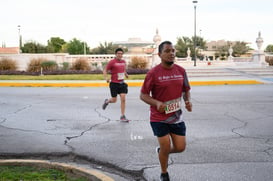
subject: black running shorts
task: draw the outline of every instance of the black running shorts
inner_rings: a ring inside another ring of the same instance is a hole
[[[182,136],[186,136],[186,127],[184,122],[177,123],[175,124],[171,124],[160,122],[150,122],[154,135],[158,137],[161,137],[171,133]]]
[[[117,95],[123,93],[127,94],[128,92],[128,85],[125,83],[118,83],[110,82],[109,86],[110,88],[111,96],[113,97],[117,97]]]

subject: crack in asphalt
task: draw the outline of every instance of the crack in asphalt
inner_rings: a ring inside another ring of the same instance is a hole
[[[251,136],[245,136],[235,131],[243,128],[246,128],[248,124],[248,122],[242,120],[234,116],[230,115],[227,113],[224,114],[229,117],[230,117],[239,122],[242,123],[242,126],[239,126],[231,129],[232,133],[236,134],[237,135],[242,138],[247,138],[256,139],[265,140],[264,142],[265,144],[269,144],[269,143],[271,139],[264,138],[256,136],[257,137]],[[263,152],[267,154],[269,156],[273,155],[269,152],[272,150],[273,150],[273,146],[271,145],[272,146],[267,146],[269,147],[261,152]]]
[[[95,108],[94,110],[97,114],[98,112],[99,117],[106,119],[107,119],[106,121],[99,123],[95,124],[91,126],[87,129],[83,131],[78,135],[72,136],[67,136],[64,142],[64,143],[66,146],[69,140],[83,136],[85,133],[90,131],[94,128],[101,125],[109,123],[109,122],[112,120],[100,114],[97,110],[99,108]]]
[[[94,110],[98,115],[101,119],[102,118],[106,120],[106,121],[99,123],[95,124],[91,126],[87,129],[83,131],[78,135],[72,136],[67,136],[65,142],[64,140],[64,144],[68,145],[67,144],[69,140],[70,141],[72,139],[74,139],[82,136],[87,132],[91,131],[94,128],[101,125],[109,123],[111,121],[113,121],[111,119],[105,116],[98,111],[98,107],[97,107],[95,108],[94,109]],[[140,120],[133,120],[136,121],[142,121]],[[49,120],[47,121],[51,121],[53,120]]]
[[[2,120],[0,123],[0,127],[11,130],[15,130],[25,132],[30,132],[43,134],[48,135],[59,135],[57,134],[52,134],[45,132],[34,130],[23,129],[17,128],[8,127],[3,125],[1,125],[9,120],[6,118],[1,118]]]
[[[236,131],[236,130],[244,128],[246,128],[248,124],[248,122],[243,121],[240,119],[234,116],[226,114],[228,115],[225,116],[228,116],[241,123],[242,123],[242,125],[231,129],[232,133],[236,134],[240,137],[245,137],[245,136],[237,132]]]
[[[0,124],[3,124],[7,119],[3,117],[0,117],[0,121],[1,119]]]
[[[19,109],[18,109],[11,113],[7,113],[10,114],[17,114],[17,113],[22,111],[30,107],[32,107],[32,105],[28,105],[23,107]],[[5,117],[0,117],[1,120],[2,118],[2,121],[0,123],[1,124],[5,122],[6,120],[7,122],[7,118]],[[3,104],[7,104],[5,103],[0,103]]]
[[[146,181],[146,180],[143,176],[143,174],[144,170],[142,169],[137,171],[135,170],[127,170],[119,167],[110,163],[104,162],[85,156],[79,155],[75,153],[74,154],[75,148],[67,143],[71,140],[82,136],[87,132],[98,126],[109,123],[112,120],[102,115],[97,109],[99,108],[95,108],[94,111],[98,114],[100,118],[106,119],[106,121],[90,126],[89,128],[83,131],[78,135],[72,136],[67,136],[64,142],[64,144],[68,147],[70,151],[66,153],[22,153],[24,154],[1,153],[0,158],[22,158],[26,159],[35,157],[36,158],[42,158],[48,160],[53,160],[51,159],[57,160],[61,158],[65,160],[66,161],[70,159],[73,162],[88,162],[88,166],[93,165],[96,169],[110,173],[118,175],[126,179],[138,181]],[[52,134],[45,132],[34,130],[30,130],[17,128],[13,128],[1,125],[9,119],[2,117],[0,117],[0,127],[2,127],[6,129],[28,132],[38,133],[48,135],[59,135],[57,134]],[[28,108],[32,106],[30,105],[29,105],[19,109],[11,114],[15,114]],[[56,119],[50,119],[46,121],[56,121]]]
[[[32,107],[32,105],[25,105],[27,106],[20,108],[22,109],[18,109],[14,112],[13,113],[15,114],[24,110],[28,108]]]
[[[8,121],[8,118],[4,117],[0,117],[0,119],[2,119],[0,123],[0,127],[2,127],[6,129],[12,130],[16,130],[20,131],[27,132],[39,133],[47,135],[55,135],[57,134],[52,134],[45,132],[34,130],[23,129],[17,128],[8,127],[3,125],[2,124]],[[11,113],[8,114],[16,114],[22,111],[27,109],[28,108],[32,107],[32,105],[28,105],[23,107],[19,109],[18,109]]]
[[[270,148],[264,150],[264,152],[268,154],[270,157],[272,155],[271,152],[273,153],[273,145],[272,147],[268,147]],[[270,143],[273,139],[270,138],[265,141],[266,144],[270,144]]]
[[[45,132],[34,130],[21,129],[17,128],[13,128],[1,125],[0,126],[1,127],[2,127],[6,129],[13,130],[21,131],[26,132],[30,132],[43,134],[48,135],[59,135],[57,134],[52,134]]]
[[[74,153],[76,149],[71,145],[69,143],[70,140],[78,138],[82,136],[87,132],[92,131],[92,129],[101,125],[109,123],[111,120],[111,119],[105,116],[98,111],[98,107],[97,107],[93,109],[98,115],[101,118],[105,119],[106,121],[99,123],[95,124],[91,126],[87,129],[83,131],[79,134],[74,136],[67,136],[65,140],[64,141],[64,145],[65,145],[69,148],[70,152],[70,156],[72,156],[74,157],[74,161],[77,160],[87,160],[88,162],[97,166],[97,169],[104,171],[106,171],[110,173],[117,174],[122,177],[128,178],[132,179],[136,181],[146,181],[146,180],[143,176],[144,171],[143,167],[142,169],[138,171],[132,170],[127,170],[119,167],[113,164],[100,161],[93,158],[88,157],[80,155],[78,155]],[[98,167],[97,165],[101,165],[104,167]]]

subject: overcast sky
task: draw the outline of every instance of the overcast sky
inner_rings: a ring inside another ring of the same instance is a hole
[[[125,41],[129,38],[138,37],[145,41],[152,41],[157,29],[163,40],[170,40],[176,42],[177,37],[187,36],[190,37],[194,35],[194,6],[191,0],[1,0],[0,33],[0,40],[1,44],[5,43],[7,47],[18,46],[19,38],[18,25],[20,25],[20,30],[24,43],[28,41],[34,41],[46,45],[48,40],[52,37],[59,37],[68,42],[74,38],[86,41],[89,47],[93,48],[104,42]],[[264,41],[262,49],[265,49],[268,44],[273,44],[273,0],[198,0],[196,11],[197,28],[196,29],[197,35],[203,37],[206,41],[219,40],[242,41],[249,42],[252,49],[257,47],[255,43],[259,30]]]

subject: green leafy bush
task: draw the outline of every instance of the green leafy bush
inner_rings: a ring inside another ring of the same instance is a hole
[[[8,58],[2,58],[0,61],[0,70],[11,70],[13,71],[17,69],[17,65],[16,61],[13,60]]]
[[[101,63],[103,69],[104,69],[108,62],[106,61],[105,61]]]
[[[63,62],[62,65],[62,70],[69,70],[69,63],[67,62]]]
[[[89,64],[87,59],[85,58],[81,58],[77,59],[72,65],[72,68],[70,69],[75,70],[91,70],[91,68],[90,64]]]
[[[42,69],[43,67],[43,71],[53,71],[58,69],[58,66],[56,62],[54,61],[42,61],[41,64]]]

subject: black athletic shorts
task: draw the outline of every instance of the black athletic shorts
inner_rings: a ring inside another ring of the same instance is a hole
[[[182,136],[186,136],[186,127],[184,122],[177,123],[175,124],[171,124],[160,122],[150,122],[154,135],[158,137],[161,137],[171,133]]]
[[[118,83],[110,82],[109,86],[110,88],[111,96],[113,97],[117,97],[117,95],[123,93],[127,94],[128,92],[128,86],[127,84],[123,82],[124,83]]]

